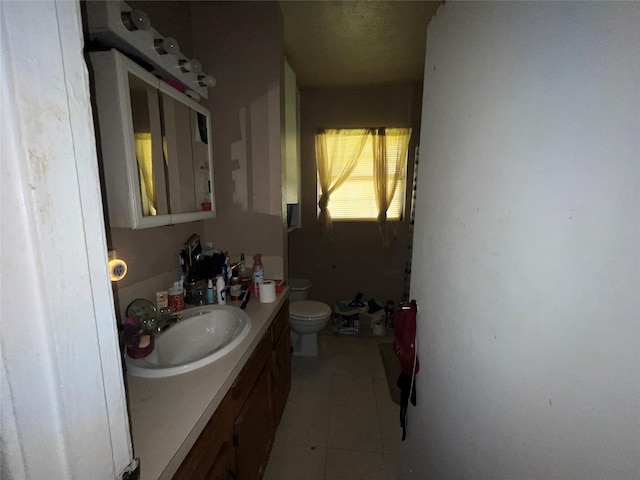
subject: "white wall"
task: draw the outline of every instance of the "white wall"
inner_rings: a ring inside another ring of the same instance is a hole
[[[542,2],[447,2],[429,25],[421,142],[421,159],[414,248],[412,296],[419,302],[419,342],[422,370],[417,377],[419,407],[410,409],[409,436],[402,449],[402,479],[638,479],[640,470],[640,3]]]
[[[216,246],[229,252],[232,262],[238,261],[243,251],[250,266],[254,254],[262,252],[266,278],[284,278],[287,268],[286,208],[283,197],[283,159],[284,121],[283,109],[284,67],[284,47],[282,14],[278,2],[192,2],[190,7],[194,37],[194,55],[202,61],[206,71],[214,72],[218,85],[210,90],[209,99],[202,103],[211,110],[216,201],[218,209],[216,218],[204,222],[204,236],[212,240]]]

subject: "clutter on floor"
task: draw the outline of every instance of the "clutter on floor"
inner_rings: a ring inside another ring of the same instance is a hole
[[[386,335],[385,316],[385,311],[383,306],[373,299],[363,302],[363,293],[358,293],[352,300],[336,300],[334,306],[334,311],[332,319],[332,328],[334,333],[343,334]]]

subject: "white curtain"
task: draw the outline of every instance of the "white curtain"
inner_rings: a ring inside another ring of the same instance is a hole
[[[369,133],[368,129],[350,129],[346,130],[334,129],[320,130],[316,135],[316,157],[321,196],[318,204],[320,211],[318,218],[321,231],[321,238],[324,243],[333,241],[332,219],[328,207],[331,193],[336,189],[349,177],[356,165],[364,147]]]
[[[142,206],[144,216],[152,215],[156,215],[156,205],[155,190],[153,176],[152,147],[151,142],[151,133],[135,133],[135,139],[136,155],[139,169]]]
[[[378,220],[380,238],[383,247],[390,247],[391,241],[387,221],[387,211],[395,194],[398,182],[406,167],[407,153],[412,128],[381,128],[372,130],[373,140],[373,151],[374,165],[373,172],[376,202],[378,210]]]

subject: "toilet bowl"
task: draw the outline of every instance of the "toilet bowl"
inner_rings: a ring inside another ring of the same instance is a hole
[[[332,313],[331,308],[327,305],[321,302],[315,301],[304,300],[291,302],[289,306],[289,320],[291,331],[291,340],[294,356],[318,356],[318,348],[317,333],[327,325]]]

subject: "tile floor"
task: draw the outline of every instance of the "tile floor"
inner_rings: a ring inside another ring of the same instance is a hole
[[[292,357],[292,386],[282,420],[276,432],[274,444],[264,478],[268,480],[396,480],[397,463],[396,459],[402,433],[398,422],[399,406],[391,400],[378,347],[379,342],[392,342],[392,336],[334,335],[328,327],[319,334],[319,357]]]

